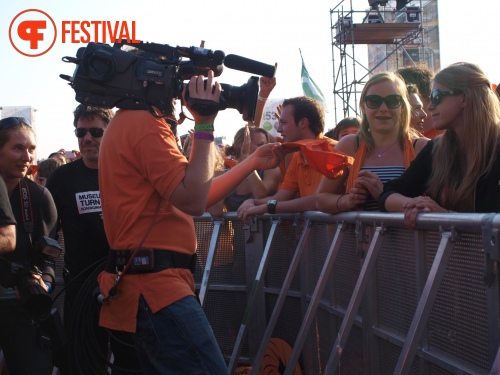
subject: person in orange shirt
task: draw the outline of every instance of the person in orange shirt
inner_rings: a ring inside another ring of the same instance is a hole
[[[214,173],[213,132],[217,110],[201,116],[187,101],[186,106],[193,116],[195,123],[189,162],[182,154],[168,122],[147,110],[118,110],[108,126],[101,142],[99,162],[99,180],[104,226],[110,247],[107,265],[98,278],[101,296],[100,325],[106,328],[133,333],[141,367],[145,373],[206,374],[228,374],[228,369],[209,322],[196,298],[193,273],[196,262],[196,235],[192,216],[202,215],[208,207],[219,201],[246,176],[255,169],[277,166],[281,159],[272,151],[274,144],[260,150],[232,169],[232,173],[224,174],[212,181]],[[192,76],[188,84],[190,97],[202,103],[219,102],[222,86],[214,80],[214,73],[210,69],[207,80],[202,76]]]
[[[237,209],[238,217],[247,224],[249,217],[266,213],[272,213],[299,212],[316,209],[314,193],[322,177],[322,173],[314,169],[309,165],[301,152],[295,152],[286,172],[284,179],[277,193],[272,196],[256,199],[248,199]],[[325,123],[323,107],[315,100],[305,96],[285,99],[282,106],[278,131],[280,132],[284,142],[294,142],[304,140],[324,139],[334,146],[337,142],[322,135]]]
[[[145,373],[187,373],[227,374],[227,367],[210,325],[194,294],[195,289],[192,271],[195,262],[196,238],[192,216],[204,213],[213,174],[213,125],[217,112],[204,117],[191,110],[196,123],[189,162],[179,151],[174,134],[165,120],[154,116],[148,110],[118,110],[108,126],[102,141],[99,162],[99,177],[104,225],[111,249],[107,267],[98,277],[101,293],[108,297],[121,264],[129,260],[135,247],[142,248],[133,259],[154,260],[148,263],[153,268],[146,270],[138,269],[128,271],[121,281],[114,297],[101,307],[100,325],[115,330],[133,332],[141,366]],[[213,71],[209,71],[206,87],[203,76],[193,76],[189,83],[189,90],[192,98],[218,102],[222,87],[214,79]],[[152,339],[155,343],[154,351],[148,344]]]

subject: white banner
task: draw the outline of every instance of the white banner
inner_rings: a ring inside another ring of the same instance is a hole
[[[277,131],[279,123],[277,116],[276,118],[277,107],[283,103],[284,99],[268,99],[264,108],[262,119],[260,127],[264,128],[267,131],[274,136],[280,136],[280,133]]]

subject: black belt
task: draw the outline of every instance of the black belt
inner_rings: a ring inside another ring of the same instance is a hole
[[[127,272],[128,274],[149,273],[159,272],[166,269],[173,268],[177,268],[190,269],[193,274],[195,271],[197,254],[189,255],[167,250],[147,248],[141,248],[135,256]],[[133,252],[132,250],[115,250],[111,249],[108,255],[108,259],[105,268],[105,272],[114,273],[121,272],[129,260]]]

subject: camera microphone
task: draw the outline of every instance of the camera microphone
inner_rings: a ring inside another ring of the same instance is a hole
[[[270,65],[233,54],[230,54],[225,57],[224,61],[224,65],[229,68],[263,76],[271,78],[275,76],[276,69],[274,65]]]

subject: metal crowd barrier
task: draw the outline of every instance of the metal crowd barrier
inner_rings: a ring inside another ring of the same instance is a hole
[[[279,338],[290,344],[291,350],[283,359],[286,363],[285,375],[291,375],[298,363],[302,374],[500,374],[500,335],[499,242],[500,214],[420,214],[415,231],[405,227],[402,213],[354,212],[330,215],[312,211],[298,214],[260,216],[249,226],[244,226],[232,212],[215,219],[207,215],[195,218],[198,241],[198,263],[195,279],[201,302],[228,363],[231,375],[240,366],[245,366],[254,375],[261,369],[270,338]]]

